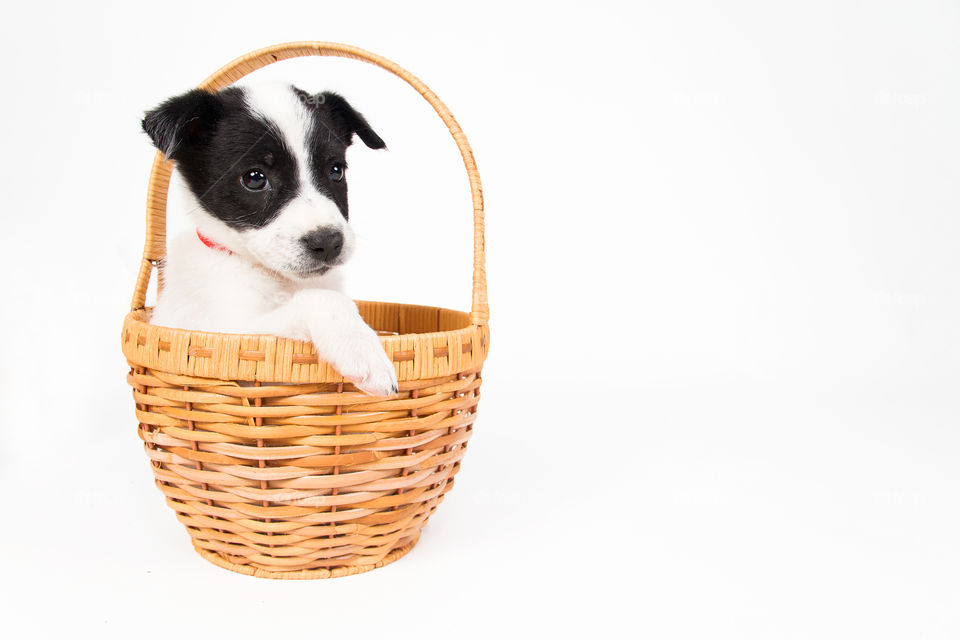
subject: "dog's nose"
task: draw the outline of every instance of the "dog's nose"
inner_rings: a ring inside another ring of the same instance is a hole
[[[339,229],[328,227],[322,227],[304,236],[301,241],[317,260],[331,261],[340,254],[343,247],[343,234]]]

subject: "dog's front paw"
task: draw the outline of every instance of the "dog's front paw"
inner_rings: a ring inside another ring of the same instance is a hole
[[[332,363],[344,378],[351,382],[362,391],[373,396],[390,396],[398,393],[398,383],[394,364],[387,355],[375,333],[371,329],[357,334],[345,344],[338,362]]]

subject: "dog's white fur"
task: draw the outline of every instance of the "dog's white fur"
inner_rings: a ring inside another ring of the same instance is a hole
[[[315,189],[310,179],[301,179],[301,192],[285,206],[278,217],[261,229],[236,231],[205,211],[189,188],[183,187],[183,198],[199,233],[234,253],[205,246],[194,232],[183,234],[170,241],[163,269],[164,284],[151,321],[158,325],[215,332],[267,334],[312,341],[319,356],[364,392],[374,395],[389,395],[397,391],[396,371],[375,333],[362,319],[354,302],[343,293],[341,267],[337,265],[324,274],[304,278],[296,275],[303,249],[300,240],[304,234],[321,226],[338,228],[344,235],[342,259],[349,257],[355,243],[353,232],[335,204]],[[302,103],[290,93],[273,87],[247,86],[247,104],[279,128],[290,145],[301,171],[309,171],[306,144],[309,118]]]

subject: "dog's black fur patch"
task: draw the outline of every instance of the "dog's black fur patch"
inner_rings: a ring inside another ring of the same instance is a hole
[[[354,133],[371,149],[385,149],[385,143],[372,129],[363,116],[359,113],[341,96],[330,91],[312,95],[294,86],[295,95],[309,108],[312,119],[308,147],[311,151],[311,165],[310,170],[312,182],[319,192],[327,196],[336,203],[345,219],[349,219],[346,178],[338,182],[329,179],[332,165],[339,164],[346,170],[345,151],[352,144]]]
[[[302,176],[294,155],[287,146],[301,141],[287,141],[278,129],[250,110],[245,101],[243,88],[229,87],[216,93],[194,90],[168,100],[146,114],[141,125],[157,148],[175,162],[191,190],[205,210],[233,228],[261,228],[269,224],[301,190],[301,180],[309,179],[319,192],[335,202],[344,218],[348,218],[346,178],[336,182],[330,176],[332,165],[339,164],[346,169],[345,152],[356,132],[369,148],[380,149],[385,147],[383,140],[372,130],[366,120],[339,95],[327,92],[313,96],[295,87],[290,88],[307,107],[312,119],[308,139],[311,166],[301,169],[311,175]],[[241,176],[256,169],[268,177],[270,189],[249,192],[241,183]]]

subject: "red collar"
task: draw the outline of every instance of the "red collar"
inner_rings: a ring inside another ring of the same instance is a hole
[[[197,229],[197,235],[201,242],[206,246],[212,249],[224,252],[231,255],[234,253],[226,247],[215,242],[211,240],[205,236]]]

